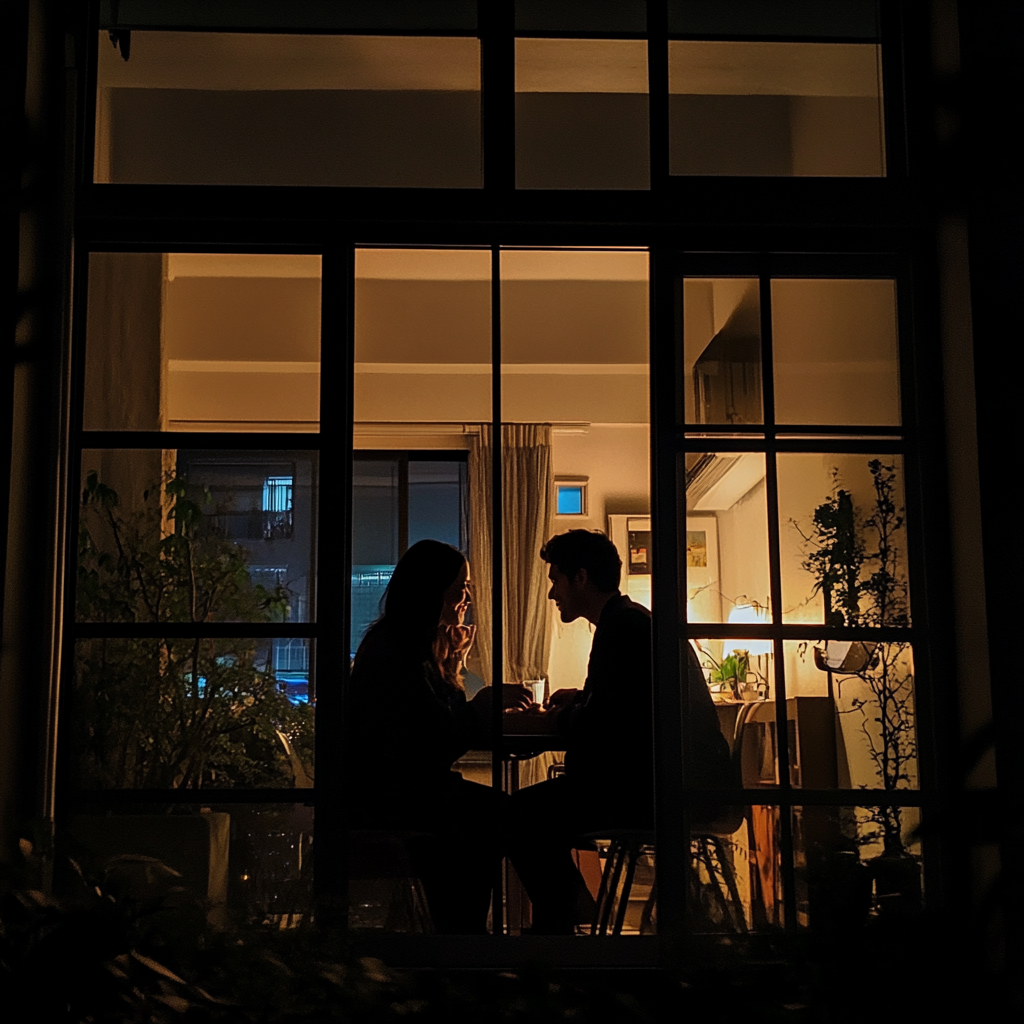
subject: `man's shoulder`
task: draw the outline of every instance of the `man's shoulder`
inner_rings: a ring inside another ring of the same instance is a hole
[[[600,621],[599,631],[609,637],[619,635],[637,636],[642,635],[650,636],[651,627],[651,613],[647,608],[624,595],[619,595],[612,599]]]
[[[634,624],[649,625],[651,620],[651,612],[644,606],[625,595],[617,595],[608,603],[609,621],[619,621]]]

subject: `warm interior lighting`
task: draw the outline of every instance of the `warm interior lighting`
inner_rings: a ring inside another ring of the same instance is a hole
[[[755,602],[747,603],[741,598],[729,612],[728,619],[729,624],[765,624],[767,620],[767,608]],[[752,656],[771,655],[773,648],[772,642],[767,640],[743,639],[726,640],[723,651],[723,658],[741,651],[745,651]]]

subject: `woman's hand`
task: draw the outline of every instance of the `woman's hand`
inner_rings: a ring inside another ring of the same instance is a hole
[[[528,688],[520,684],[509,683],[501,686],[500,698],[505,709],[515,709],[524,710],[530,707],[532,703],[532,694]],[[489,726],[495,693],[495,686],[484,686],[475,696],[470,703],[485,728]]]
[[[453,672],[458,673],[465,669],[466,661],[476,635],[476,625],[456,624],[451,624],[444,627],[448,650],[446,659]]]

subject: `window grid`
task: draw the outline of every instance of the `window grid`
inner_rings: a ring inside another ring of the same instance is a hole
[[[745,804],[769,803],[783,809],[779,824],[785,930],[797,928],[797,910],[792,809],[800,807],[865,807],[913,808],[938,806],[939,798],[922,783],[912,789],[870,789],[846,787],[824,790],[805,789],[792,784],[784,645],[786,641],[856,640],[906,642],[914,650],[926,648],[928,638],[922,625],[924,596],[912,557],[908,561],[914,616],[909,626],[851,627],[784,623],[780,531],[778,456],[792,453],[896,455],[902,457],[908,511],[915,504],[907,464],[915,448],[908,412],[907,315],[902,305],[904,277],[887,257],[867,261],[825,255],[797,260],[777,257],[772,259],[676,257],[672,262],[678,284],[674,352],[682,360],[683,315],[682,281],[688,277],[759,277],[763,412],[764,424],[705,424],[682,421],[683,366],[677,367],[678,395],[674,450],[680,459],[688,453],[723,452],[755,452],[765,457],[771,620],[763,624],[735,625],[689,621],[687,603],[679,594],[678,640],[739,638],[771,641],[774,651],[771,697],[775,702],[777,784],[760,789],[745,789],[737,797]],[[880,426],[791,425],[775,423],[771,281],[780,278],[839,278],[846,277],[884,277],[897,282],[899,356],[902,396],[902,425]],[[685,481],[677,480],[675,492],[680,497],[675,519],[685,532]],[[712,793],[684,788],[684,806],[714,797]],[[921,666],[915,663],[914,698],[929,685]],[[914,726],[924,748],[925,718],[918,707],[914,713]],[[920,537],[918,525],[909,517],[910,550]],[[683,559],[680,575],[683,580],[689,574]],[[684,535],[677,549],[686,551]]]
[[[212,232],[204,219],[224,208],[244,216],[252,201],[262,204],[270,193],[260,188],[240,190],[233,188],[138,189],[132,197],[118,185],[97,188],[91,184],[95,82],[95,60],[86,60],[88,86],[83,92],[87,115],[82,120],[80,177],[88,209],[79,237],[84,239],[75,264],[82,268],[87,247],[99,251],[107,245],[116,250],[169,251],[166,235],[173,235],[184,251],[200,251],[204,246],[213,251],[258,251],[258,246],[244,244],[250,234],[263,239],[269,235],[265,226],[237,225]],[[352,360],[353,347],[352,326],[353,246],[333,237],[327,243],[311,206],[297,226],[284,231],[288,240],[324,253],[322,337],[345,341],[333,346],[324,345],[322,356],[323,380],[335,382],[334,403],[322,403],[320,434],[301,435],[303,450],[321,452],[321,479],[333,481],[336,488],[330,505],[350,507],[351,454]],[[498,5],[481,5],[480,32],[484,52],[483,75],[485,191],[497,199],[507,194],[512,177],[514,140],[507,108],[513,98],[513,37],[510,15]],[[777,453],[823,450],[834,452],[863,451],[864,445],[849,436],[878,436],[870,444],[871,452],[905,454],[908,477],[908,507],[917,500],[910,487],[910,461],[916,457],[916,441],[907,392],[910,362],[900,359],[904,370],[904,426],[900,432],[887,432],[882,428],[788,427],[765,425],[762,441],[753,442],[722,438],[713,442],[718,451],[763,451],[773,465]],[[65,466],[75,466],[83,448],[171,447],[175,442],[202,447],[206,442],[221,448],[288,450],[295,447],[296,435],[214,434],[159,435],[80,431],[80,410],[83,374],[84,316],[76,316],[73,350],[70,445]],[[665,320],[666,297],[671,291],[671,275],[663,276],[657,286],[652,272],[652,403],[657,418],[652,418],[652,461],[663,482],[675,477],[675,454],[706,449],[710,440],[686,436],[695,432],[673,424],[671,380],[656,388],[655,366],[664,370],[665,351],[659,357],[657,323],[664,334],[671,334],[670,319]],[[329,744],[324,724],[340,722],[340,690],[336,687],[322,687],[318,701],[318,734],[323,739],[323,753],[317,744],[318,788],[298,793],[293,790],[217,791],[216,803],[300,801],[304,802],[331,801],[340,790],[335,745]],[[667,69],[655,55],[666,53],[668,34],[661,4],[654,4],[649,24],[652,192],[691,186],[691,182],[672,182],[668,174],[667,133]],[[860,806],[868,796],[872,805],[890,803],[890,797],[880,792],[817,792],[787,789],[788,772],[778,790],[752,791],[743,798],[766,800],[787,808],[798,805]],[[480,225],[451,240],[480,244],[480,231],[494,238],[507,231],[521,243],[543,238],[556,245],[561,236],[542,223],[509,229],[503,218],[495,218],[495,224],[484,223],[492,208],[481,207]],[[111,807],[124,803],[196,803],[195,791],[174,790],[148,793],[141,791],[105,791],[95,797]],[[344,862],[343,809],[335,808],[331,816],[317,817],[317,842],[325,855],[336,854],[338,865]],[[602,214],[592,215],[585,231],[609,238],[609,223],[646,219],[646,207],[625,196],[620,203],[610,203],[606,224],[597,223]],[[844,631],[772,624],[761,630],[776,646],[776,672],[780,671],[780,646],[786,638],[813,639],[846,636]],[[322,536],[318,545],[319,565],[344,565],[351,548],[346,522],[336,536]],[[885,91],[887,159],[891,174],[901,153],[890,141],[899,136],[896,89]],[[657,543],[662,555],[658,584],[661,594],[675,572],[675,529],[662,529]],[[319,620],[341,622],[347,632],[347,595],[319,594]],[[924,629],[922,574],[918,573],[914,625],[905,632],[924,653],[927,639]],[[325,904],[344,895],[343,870],[329,878],[319,872],[316,883]],[[66,681],[75,637],[98,635],[92,624],[80,624],[64,630],[63,649]],[[380,237],[404,242],[424,233],[418,224],[400,222],[397,226],[380,227]],[[891,800],[907,807],[931,806],[939,796],[923,789],[919,791],[903,791]],[[317,638],[319,626],[315,623],[287,624],[274,628],[274,636]],[[352,228],[344,219],[351,216],[331,200],[327,220],[343,221],[340,238],[355,232],[362,238],[368,232],[364,224]],[[324,678],[340,677],[345,665],[326,646],[321,656]],[[899,47],[884,46],[883,53],[887,81],[898,81]],[[678,655],[666,657],[663,643],[655,649],[664,678],[678,678]],[[642,228],[622,240],[632,244],[649,235],[653,253],[665,236],[661,228]],[[65,809],[87,802],[87,794],[59,785],[61,803]],[[77,500],[73,491],[68,498],[68,538],[77,535]],[[671,494],[657,505],[662,523],[674,522],[675,498]],[[882,7],[883,36],[893,40],[897,12]],[[76,311],[85,311],[84,275],[79,274],[74,284]],[[74,544],[67,544],[65,558],[66,579],[74,580]],[[188,217],[180,227],[169,228],[164,214],[179,209]],[[65,623],[73,623],[73,592],[65,586]],[[904,314],[901,306],[901,356],[906,355],[910,332],[902,330]],[[203,625],[203,635],[222,636],[220,624]],[[268,209],[287,209],[293,199],[303,211],[301,202],[293,196],[280,207],[276,198]],[[786,860],[788,892],[792,893],[792,857]],[[825,443],[812,436],[828,433],[841,439]],[[707,274],[715,259],[711,257],[701,263],[700,273]],[[96,31],[89,32],[86,53],[95,45]],[[673,631],[673,642],[687,635],[686,627]],[[259,635],[254,624],[243,627],[246,636]],[[717,627],[700,626],[700,635],[712,635]],[[665,924],[670,925],[670,900],[666,899]],[[495,533],[496,550],[500,552],[500,532]],[[863,243],[859,236],[851,242],[854,249]],[[500,356],[495,345],[495,367],[500,366]],[[668,898],[671,886],[667,884],[660,891]],[[325,488],[320,488],[320,502],[326,502]],[[96,29],[95,4],[90,27]],[[916,566],[916,553],[912,551],[911,570]],[[506,86],[501,93],[494,87],[502,82]],[[689,800],[700,795],[697,791],[689,791]],[[768,518],[777,530],[777,516]],[[659,795],[666,782],[659,777]],[[773,599],[773,608],[781,610],[781,604]],[[664,836],[659,822],[659,845]],[[744,628],[744,635],[754,635],[751,629]],[[713,428],[701,425],[701,434]],[[677,806],[664,800],[660,806]],[[916,520],[909,529],[920,529]],[[321,395],[330,392],[325,383]],[[428,230],[432,241],[437,231]],[[671,839],[671,826],[664,834]],[[500,387],[494,397],[500,402]],[[61,766],[67,768],[61,751]],[[159,635],[170,635],[166,628]],[[664,674],[669,667],[675,674]]]

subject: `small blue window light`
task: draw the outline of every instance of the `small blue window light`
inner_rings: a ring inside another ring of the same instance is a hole
[[[585,503],[586,483],[556,483],[556,515],[564,515],[585,516]]]

